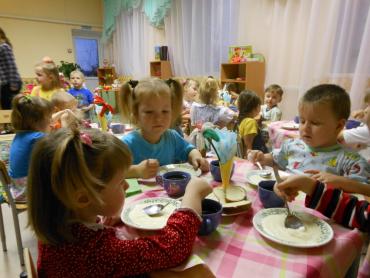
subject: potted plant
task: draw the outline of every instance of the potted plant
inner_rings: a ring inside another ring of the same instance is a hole
[[[61,65],[57,66],[59,72],[62,72],[64,76],[65,77],[69,79],[70,77],[70,73],[75,70],[77,69],[81,70],[81,68],[78,64],[64,61],[60,61]]]

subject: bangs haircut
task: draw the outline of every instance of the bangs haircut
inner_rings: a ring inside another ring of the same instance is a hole
[[[275,84],[271,84],[273,85],[268,86],[265,91],[265,93],[267,92],[274,93],[278,94],[280,97],[280,99],[283,95],[283,90],[280,85]]]
[[[315,86],[310,89],[305,93],[300,102],[300,105],[305,103],[309,103],[316,104],[314,103],[323,104],[328,104],[332,112],[335,116],[337,120],[345,119],[346,120],[350,117],[350,109],[351,105],[350,98],[347,92],[341,87],[337,85],[333,84],[320,84],[322,85]]]
[[[76,221],[75,211],[77,207],[75,200],[75,195],[78,190],[84,190],[97,204],[104,204],[100,197],[100,192],[111,180],[118,171],[126,171],[131,164],[131,155],[129,149],[121,140],[110,134],[93,129],[88,129],[80,131],[91,138],[92,144],[83,143],[80,138],[81,134],[78,130],[74,130],[62,128],[37,142],[32,153],[30,168],[28,178],[28,214],[29,224],[35,232],[40,241],[50,244],[60,244],[66,242],[70,242],[74,240],[70,230],[71,224]]]

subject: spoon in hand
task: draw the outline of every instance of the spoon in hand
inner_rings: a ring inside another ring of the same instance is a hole
[[[171,202],[169,202],[164,205],[162,204],[158,204],[150,205],[146,207],[143,208],[144,212],[148,215],[151,216],[155,216],[161,213],[161,211]]]
[[[271,177],[272,174],[271,171],[264,169],[260,163],[260,162],[257,161],[256,164],[261,171],[259,175],[263,178],[267,178]]]
[[[287,210],[287,215],[285,219],[284,226],[287,228],[294,229],[298,229],[302,227],[304,230],[304,225],[303,223],[298,217],[291,213],[287,202],[285,198],[285,206]],[[282,182],[282,180],[280,176],[277,168],[273,166],[273,169],[277,184]]]

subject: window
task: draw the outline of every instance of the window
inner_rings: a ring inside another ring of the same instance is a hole
[[[97,70],[99,66],[99,61],[100,47],[99,43],[100,39],[100,33],[88,30],[72,30],[73,41],[75,50],[75,59],[77,64],[80,65],[82,71],[86,77],[97,77]]]

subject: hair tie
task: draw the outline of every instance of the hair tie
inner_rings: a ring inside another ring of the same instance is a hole
[[[131,78],[128,82],[128,83],[131,87],[133,89],[138,85],[139,81],[137,80],[131,80]]]
[[[92,140],[89,134],[85,133],[86,132],[81,132],[80,135],[80,139],[82,143],[87,145],[91,147],[92,147]]]
[[[32,96],[29,94],[23,94],[23,96],[25,100],[27,103],[31,103],[32,101]]]
[[[174,80],[170,78],[169,79],[165,81],[168,86],[169,86],[170,88],[171,84],[173,84]]]

